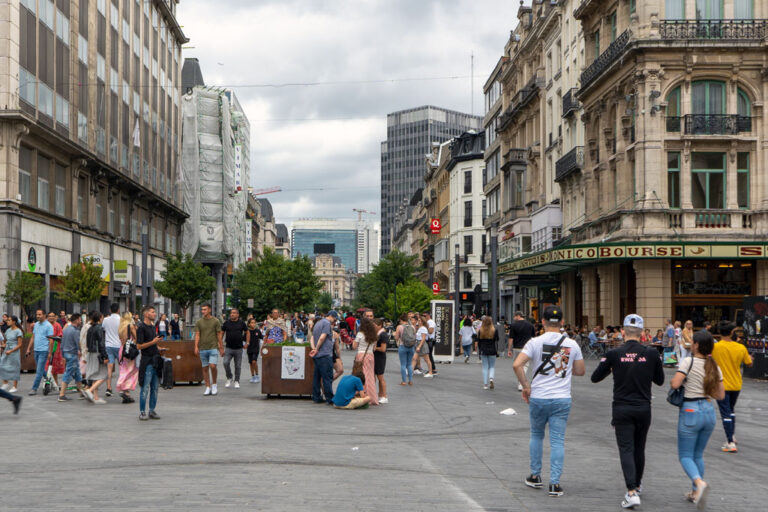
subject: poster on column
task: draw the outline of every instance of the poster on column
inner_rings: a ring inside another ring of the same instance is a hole
[[[432,318],[436,324],[435,333],[435,341],[433,357],[435,361],[453,363],[455,352],[455,332],[454,302],[449,300],[431,300],[431,310]]]
[[[281,379],[298,380],[303,380],[305,375],[305,354],[306,348],[303,346],[282,346],[282,353]]]

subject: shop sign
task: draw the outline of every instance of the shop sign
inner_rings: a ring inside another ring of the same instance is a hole
[[[431,234],[439,234],[441,230],[441,223],[440,219],[436,218],[432,218],[431,221],[430,226],[431,230]]]
[[[440,292],[440,287],[438,282],[433,282],[432,285],[432,290],[434,295],[438,295]]]
[[[113,263],[113,279],[117,281],[128,281],[128,267],[127,260],[115,260]]]
[[[129,295],[130,293],[130,284],[126,283],[125,283],[121,285],[120,292],[121,295]]]
[[[235,188],[237,192],[242,191],[242,147],[239,143],[234,146],[235,173]]]
[[[37,263],[37,257],[36,252],[34,247],[30,247],[28,253],[28,268],[30,272],[34,272],[36,271]]]
[[[499,267],[499,273],[509,273],[557,262],[594,262],[603,260],[632,259],[730,258],[737,259],[751,259],[768,257],[768,245],[726,245],[704,244],[669,244],[661,243],[659,244],[600,245],[575,246],[558,248],[503,263]]]

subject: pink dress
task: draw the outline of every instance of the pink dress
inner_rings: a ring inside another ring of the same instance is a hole
[[[136,367],[136,360],[123,359],[122,357],[124,345],[121,345],[119,352],[119,375],[117,383],[117,388],[118,392],[127,391],[131,391],[136,388],[138,377],[138,370]]]
[[[365,393],[371,398],[370,405],[379,405],[378,399],[377,384],[376,385],[377,380],[374,373],[374,354],[370,351],[367,353],[358,352],[355,359],[357,361],[363,360],[363,372],[365,376],[365,382],[364,387]]]

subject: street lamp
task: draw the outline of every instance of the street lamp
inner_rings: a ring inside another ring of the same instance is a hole
[[[455,245],[455,273],[454,277],[455,285],[454,305],[455,323],[455,328],[458,332],[460,313],[460,247],[457,242]]]
[[[146,221],[143,220],[141,230],[141,243],[142,247],[141,260],[141,282],[142,288],[141,293],[142,303],[142,307],[146,307],[149,303],[149,294],[147,265],[148,249],[148,226]]]
[[[491,240],[491,281],[490,285],[491,301],[491,316],[494,322],[498,320],[498,295],[499,297],[497,278],[497,247],[498,243],[497,232],[497,228],[496,224],[492,224],[490,232]]]

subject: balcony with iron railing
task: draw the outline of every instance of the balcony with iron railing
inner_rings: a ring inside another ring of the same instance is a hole
[[[631,34],[631,30],[626,30],[613,41],[604,52],[599,55],[594,61],[581,75],[581,91],[585,90],[601,75],[616,62],[620,60],[629,43]]]
[[[689,114],[681,117],[677,116],[670,116],[666,118],[666,132],[680,132],[682,128],[684,135],[737,135],[741,133],[748,133],[752,131],[752,117],[732,114]]]
[[[556,171],[555,182],[559,182],[565,179],[569,176],[582,169],[584,164],[584,146],[576,146],[562,157],[556,162]]]
[[[566,118],[573,114],[580,108],[580,104],[576,97],[576,93],[578,89],[572,88],[563,96],[562,101],[562,118]]]
[[[768,34],[768,20],[753,20],[661,20],[659,29],[660,38],[665,41],[696,41],[709,42],[726,41],[753,41],[758,42],[764,40]]]

